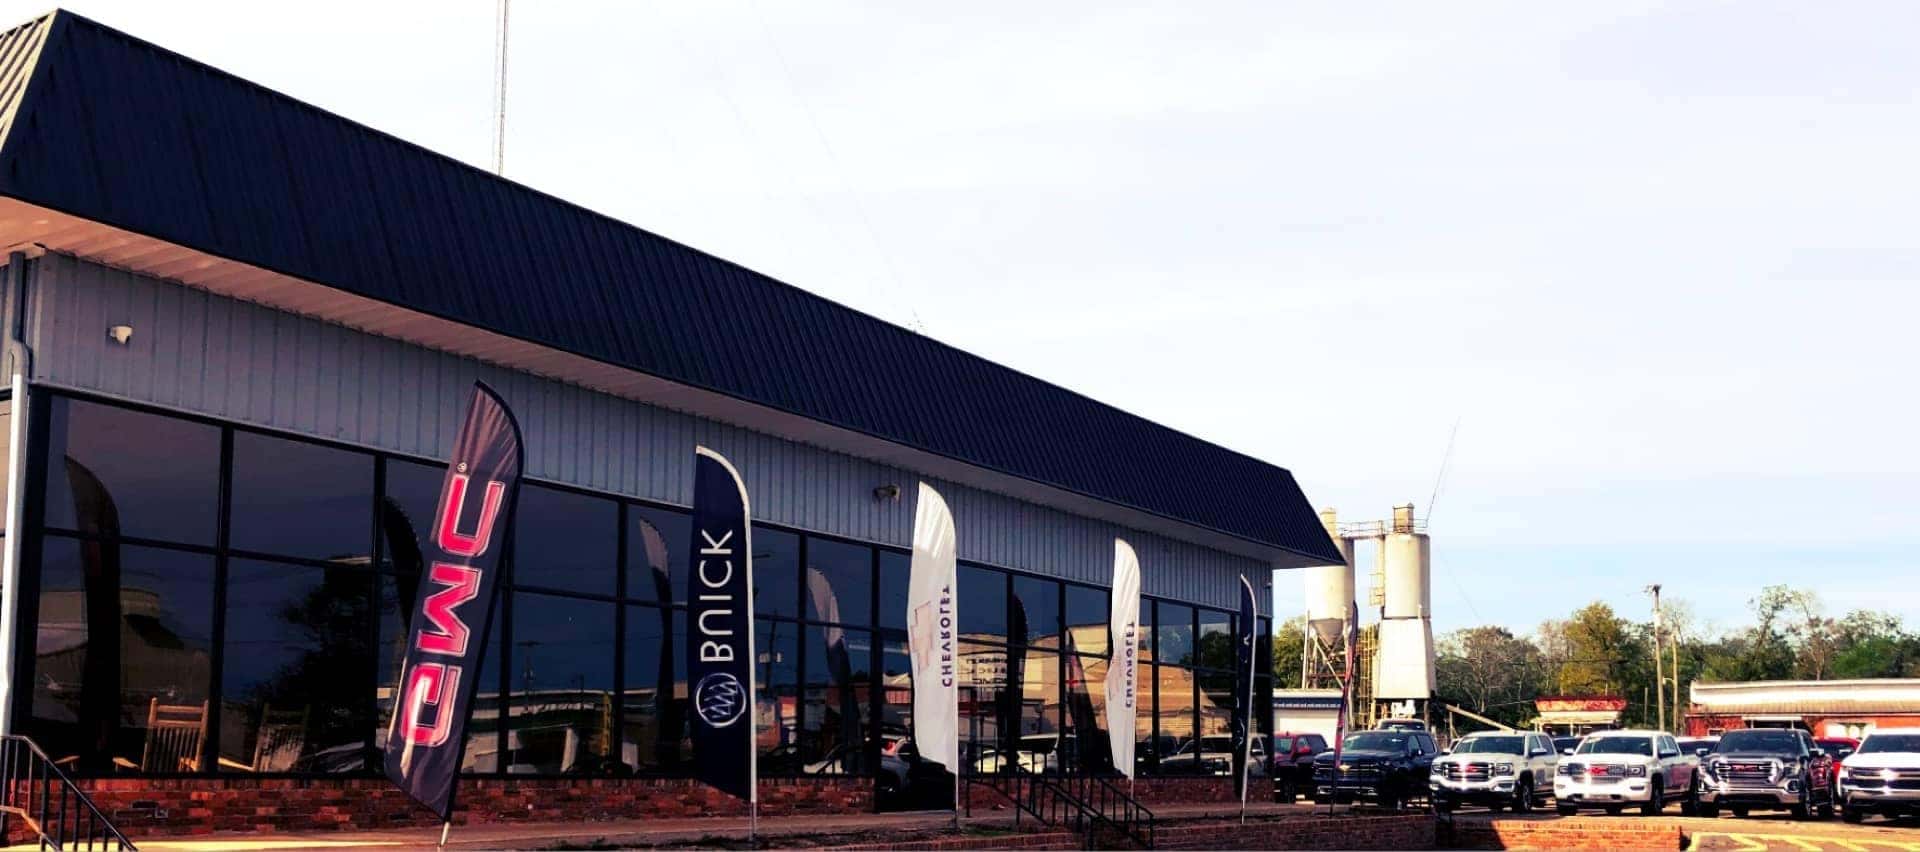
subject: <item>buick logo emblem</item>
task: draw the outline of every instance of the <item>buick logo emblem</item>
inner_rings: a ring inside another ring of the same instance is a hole
[[[745,690],[737,677],[728,672],[714,672],[703,677],[696,686],[693,696],[695,708],[701,719],[713,728],[725,728],[739,720],[744,713],[748,703]]]

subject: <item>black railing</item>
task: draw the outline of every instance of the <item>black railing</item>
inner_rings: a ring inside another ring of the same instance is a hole
[[[1047,775],[1016,769],[995,773],[965,775],[961,780],[970,793],[963,797],[971,816],[971,788],[977,784],[992,790],[1015,805],[1015,824],[1017,828],[1023,813],[1046,825],[1061,826],[1083,834],[1089,848],[1093,848],[1098,835],[1103,832],[1131,840],[1144,848],[1152,848],[1155,838],[1154,814],[1106,777],[1088,774]]]
[[[40,848],[59,850],[126,850],[133,852],[137,849],[51,759],[26,736],[0,734],[0,815],[19,819],[37,834]]]

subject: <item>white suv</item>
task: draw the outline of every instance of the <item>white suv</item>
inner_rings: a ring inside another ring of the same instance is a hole
[[[1645,815],[1659,814],[1668,802],[1681,801],[1686,812],[1691,813],[1697,801],[1698,758],[1682,754],[1672,734],[1648,730],[1622,730],[1591,733],[1579,743],[1573,754],[1560,758],[1554,778],[1554,792],[1558,813],[1570,816],[1583,807],[1603,807],[1609,814],[1618,813],[1628,804],[1637,804]]]
[[[1920,814],[1920,729],[1882,729],[1869,732],[1856,751],[1841,762],[1838,796],[1844,820],[1859,823],[1868,812],[1892,817],[1901,813]]]
[[[1516,813],[1528,812],[1536,805],[1544,805],[1546,795],[1551,794],[1555,767],[1559,759],[1549,738],[1544,734],[1516,731],[1474,733],[1460,739],[1432,765],[1429,785],[1432,802],[1437,810],[1446,811],[1461,803],[1483,804],[1497,812],[1510,805]]]

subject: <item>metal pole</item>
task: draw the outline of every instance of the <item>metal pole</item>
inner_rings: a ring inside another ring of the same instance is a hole
[[[1653,584],[1647,587],[1647,591],[1651,594],[1653,603],[1653,655],[1656,668],[1656,677],[1653,691],[1656,704],[1656,730],[1667,731],[1665,712],[1665,689],[1662,659],[1660,652],[1662,621],[1660,602],[1661,584]]]
[[[508,36],[509,0],[499,0],[496,39],[495,124],[496,128],[493,155],[493,164],[496,175],[504,175],[504,145],[506,116]]]

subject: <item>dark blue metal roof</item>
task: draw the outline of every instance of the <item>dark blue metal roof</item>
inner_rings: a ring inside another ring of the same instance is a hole
[[[0,194],[370,298],[799,415],[965,462],[1332,563],[1341,559],[1289,471],[1159,425],[821,298],[763,275],[363,126],[67,12],[57,12],[0,37]],[[24,86],[8,75],[7,44],[45,42]]]

